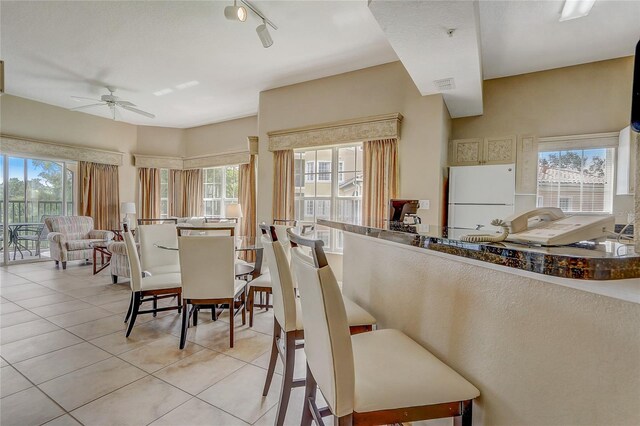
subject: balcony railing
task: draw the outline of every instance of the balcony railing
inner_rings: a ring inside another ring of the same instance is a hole
[[[63,201],[8,201],[8,224],[28,222],[40,223],[43,215],[63,215],[63,208]],[[0,200],[0,219],[4,220],[4,202]],[[73,202],[67,202],[67,214],[73,211]]]

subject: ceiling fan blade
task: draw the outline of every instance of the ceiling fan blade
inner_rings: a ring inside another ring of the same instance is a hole
[[[136,105],[129,101],[126,101],[118,100],[114,102],[120,106],[125,106],[135,107]]]
[[[89,98],[85,97],[71,96],[71,98],[77,101],[84,101],[88,100],[98,102],[102,100],[100,99]]]
[[[102,106],[107,104],[105,103],[95,103],[97,104],[93,104],[77,107],[69,109],[72,111],[85,110],[83,109],[91,108],[97,106]]]
[[[149,118],[155,118],[155,115],[141,110],[136,108],[131,107],[126,105],[121,105],[122,108],[135,113],[145,116]]]

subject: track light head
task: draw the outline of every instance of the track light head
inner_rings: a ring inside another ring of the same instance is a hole
[[[264,48],[268,48],[269,47],[273,44],[273,40],[264,21],[263,22],[263,23],[259,25],[256,29],[256,31]]]
[[[247,12],[244,6],[237,6],[236,1],[234,0],[234,5],[225,7],[224,12],[225,17],[229,20],[239,21],[241,22],[245,22],[247,18]]]

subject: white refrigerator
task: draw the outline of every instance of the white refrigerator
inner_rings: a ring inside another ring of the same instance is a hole
[[[491,221],[497,218],[502,219],[514,213],[515,189],[515,164],[510,164],[499,165],[469,166],[450,167],[449,175],[448,225],[450,238],[455,238],[460,235],[469,234],[469,230],[494,231]]]

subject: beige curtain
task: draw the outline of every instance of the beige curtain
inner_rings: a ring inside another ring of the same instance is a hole
[[[138,168],[139,192],[139,198],[138,205],[139,207],[138,218],[158,218],[160,213],[160,170],[155,168]]]
[[[181,198],[182,202],[182,208],[183,216],[202,216],[203,198],[203,173],[202,169],[191,169],[182,171],[182,194]]]
[[[239,185],[239,203],[241,204],[243,217],[240,224],[240,235],[250,237],[255,237],[257,228],[256,211],[256,184],[255,155],[251,155],[249,164],[240,164],[238,177]],[[251,262],[255,261],[255,253],[251,251],[242,251],[239,256],[246,261]]]
[[[389,214],[389,200],[396,197],[398,192],[398,143],[396,138],[363,142],[363,157],[364,161],[363,168],[364,175],[363,180],[363,203],[362,218],[363,225],[379,228],[384,228],[385,222]]]
[[[168,177],[169,184],[168,205],[168,215],[171,217],[183,217],[182,206],[182,170],[176,170],[170,169]]]
[[[274,151],[274,173],[273,196],[273,220],[295,220],[294,201],[295,194],[294,189],[294,150],[281,150],[279,151]]]
[[[78,167],[79,195],[79,214],[85,216],[91,216],[94,220],[94,228],[100,230],[120,229],[119,179],[118,172],[118,166],[80,161]]]

